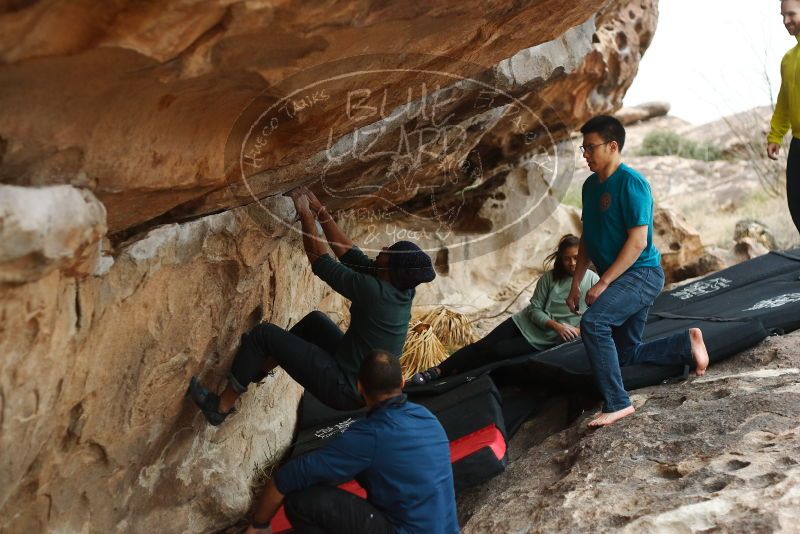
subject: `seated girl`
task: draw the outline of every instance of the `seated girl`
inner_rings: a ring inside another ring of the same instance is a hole
[[[464,372],[497,361],[545,350],[561,343],[577,339],[580,335],[580,316],[571,312],[567,307],[566,300],[571,288],[572,279],[577,263],[579,238],[570,234],[561,238],[557,250],[545,259],[545,266],[553,261],[553,268],[544,273],[538,281],[529,305],[521,311],[504,321],[483,338],[458,350],[438,366],[416,374],[410,379],[413,384],[422,385],[432,380]],[[600,278],[595,272],[588,269],[580,285],[581,294],[585,295]],[[581,313],[587,307],[581,298]]]

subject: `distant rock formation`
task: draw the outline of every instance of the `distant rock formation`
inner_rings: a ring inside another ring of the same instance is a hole
[[[639,122],[659,117],[666,116],[670,110],[670,104],[666,102],[651,102],[631,107],[624,107],[615,112],[614,116],[627,126]]]

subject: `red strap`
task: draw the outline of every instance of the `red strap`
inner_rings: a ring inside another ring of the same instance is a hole
[[[506,453],[506,443],[502,434],[495,424],[491,424],[457,440],[450,442],[451,463],[454,463],[487,447],[491,449],[498,460],[502,460]],[[282,505],[270,523],[273,534],[277,534],[290,531],[291,525],[286,516]],[[354,480],[338,486],[339,488],[354,494],[366,499],[366,491]]]
[[[486,447],[490,448],[499,461],[506,455],[506,441],[500,431],[493,423],[468,435],[450,442],[451,463],[454,463]]]

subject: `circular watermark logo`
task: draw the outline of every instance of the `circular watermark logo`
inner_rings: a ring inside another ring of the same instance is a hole
[[[487,68],[443,57],[407,54],[356,56],[296,73],[262,93],[241,113],[227,141],[226,156],[230,191],[242,204],[255,202],[261,215],[301,233],[300,226],[276,198],[301,185],[310,188],[344,227],[358,230],[360,248],[370,255],[397,240],[413,240],[430,255],[447,249],[449,262],[475,257],[515,242],[552,214],[570,183],[574,168],[574,148],[568,139],[559,143],[547,124],[565,124],[529,87],[519,86],[510,68]]]

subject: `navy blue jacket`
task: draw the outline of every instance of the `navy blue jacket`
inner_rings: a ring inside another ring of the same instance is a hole
[[[449,534],[459,532],[448,438],[438,420],[424,407],[410,402],[402,395],[386,401],[369,412],[365,418],[354,423],[341,435],[323,447],[292,460],[277,471],[274,479],[277,489],[284,495],[318,485],[337,485],[355,479],[367,492],[369,502],[382,511],[399,533],[434,533]]]

